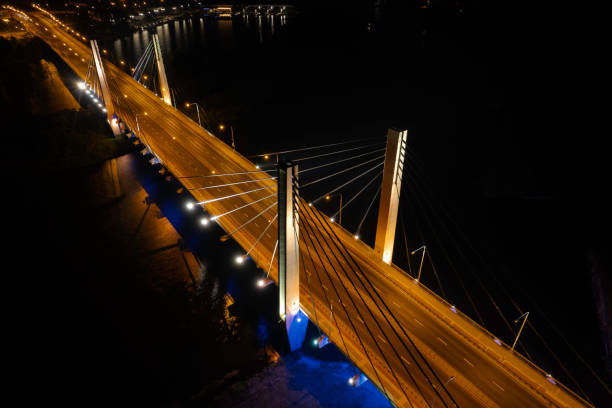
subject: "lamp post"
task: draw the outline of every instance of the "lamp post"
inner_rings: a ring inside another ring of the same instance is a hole
[[[192,103],[186,102],[185,105],[188,109],[191,105],[195,105],[196,107],[197,114],[199,126],[202,127],[200,117],[199,108],[199,104],[197,103]]]
[[[231,137],[231,144],[233,149],[235,150],[235,145],[234,134],[232,125],[230,125]],[[219,130],[222,131],[224,131],[225,127],[224,123],[219,125]]]
[[[529,312],[525,312],[525,313],[516,319],[515,318],[514,323],[517,323],[520,319],[524,317],[524,318],[513,344],[511,348],[512,351],[514,351],[514,349],[518,341],[520,335],[528,318],[529,314]]]
[[[326,195],[325,198],[328,202],[333,196],[339,196],[340,200],[339,201],[339,209],[337,213],[339,216],[338,224],[341,225],[342,206],[342,202],[343,196],[342,198],[342,193],[340,193],[336,194]],[[333,218],[332,216],[332,220],[333,222]]]
[[[447,381],[443,384],[443,388],[444,387],[450,382],[454,380],[455,378],[454,376],[450,376]],[[437,395],[435,395],[433,399],[431,405],[430,403],[431,408],[433,408],[434,405],[433,405],[436,401]]]
[[[426,245],[423,245],[423,246],[411,252],[411,255],[413,255],[417,252],[422,249],[422,253],[417,279],[416,277],[415,283],[418,283],[420,280],[421,273],[424,259],[426,251],[427,251]]]

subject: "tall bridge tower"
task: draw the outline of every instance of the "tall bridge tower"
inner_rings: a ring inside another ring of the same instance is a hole
[[[407,136],[407,130],[400,131],[393,129],[388,129],[386,153],[383,174],[378,217],[375,241],[375,252],[380,256],[385,263],[390,264],[392,260],[399,202]]]

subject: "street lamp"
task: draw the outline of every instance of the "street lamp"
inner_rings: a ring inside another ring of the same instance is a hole
[[[455,376],[450,376],[447,381],[443,384],[443,386],[444,388],[447,384],[455,379]],[[431,405],[430,403],[431,408],[433,408],[433,405],[436,401],[437,395],[435,395],[433,399]]]
[[[190,108],[191,105],[195,105],[196,107],[197,114],[199,126],[202,127],[200,118],[199,107],[198,103],[192,103],[186,102],[185,105],[188,108]]]
[[[232,125],[230,125],[231,137],[231,144],[233,149],[235,150],[235,146],[234,133]],[[219,130],[222,131],[224,131],[225,127],[224,123],[219,125]]]
[[[422,249],[422,254],[417,278],[415,279],[415,283],[418,283],[420,280],[421,273],[424,259],[426,251],[427,251],[426,245],[423,245],[423,246],[411,252],[411,255],[413,255],[417,252]]]
[[[525,313],[513,321],[516,323],[521,319],[524,317],[523,321],[512,346],[511,349],[513,352],[518,340],[520,335],[528,318],[529,314],[529,312],[525,312]]]
[[[339,209],[337,213],[339,216],[338,224],[341,225],[342,205],[342,199],[343,201],[342,193],[337,193],[339,194],[333,194],[327,195],[325,196],[325,200],[329,201],[332,197],[337,196],[339,196],[340,200],[339,201]],[[334,221],[333,217],[332,216],[331,220]]]

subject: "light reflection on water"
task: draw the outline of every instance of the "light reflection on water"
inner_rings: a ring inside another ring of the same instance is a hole
[[[174,75],[173,64],[178,56],[196,50],[201,50],[202,58],[217,58],[222,54],[227,55],[235,51],[239,47],[250,42],[264,43],[278,32],[278,28],[287,24],[287,17],[283,15],[269,15],[265,17],[245,14],[240,17],[235,17],[231,19],[214,19],[195,17],[163,23],[147,30],[139,30],[129,35],[117,39],[106,45],[113,51],[115,62],[124,58],[133,68],[150,42],[152,31],[158,34],[168,76],[171,81]]]

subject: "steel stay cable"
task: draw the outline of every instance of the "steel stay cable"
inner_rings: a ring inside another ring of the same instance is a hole
[[[300,250],[300,259],[302,259],[302,264],[304,265],[304,269],[306,276],[309,293],[315,317],[316,324],[320,337],[322,332],[318,320],[316,311],[316,307],[312,293],[308,273],[306,269],[306,266],[302,252]],[[342,343],[345,350],[345,354],[349,361],[352,361],[347,345],[336,317],[336,315],[330,314],[330,334],[331,336],[332,322],[332,318],[335,323]],[[319,281],[322,285],[318,270],[310,254],[310,250],[307,245],[307,250],[309,254],[313,268],[317,274]],[[330,313],[332,303],[328,296],[326,291],[324,291],[327,303],[330,304]],[[354,364],[350,364],[354,375],[358,374],[357,373]],[[388,400],[389,398],[383,385],[383,392],[387,397]]]
[[[309,274],[306,268],[306,266],[303,255],[301,251],[299,251],[299,256],[302,262],[303,268],[304,266],[304,273],[306,277],[307,286],[313,309],[313,310],[316,326],[319,332],[319,336],[321,335],[321,331],[320,326],[317,315],[316,307],[312,293],[309,276]],[[348,351],[347,353],[347,358],[348,356]]]
[[[230,186],[234,185],[252,183],[264,180],[268,180],[275,179],[278,177],[267,177],[269,178],[265,178],[236,182],[223,184],[210,186],[202,187],[190,188],[186,190],[192,191],[208,189],[215,188]]]
[[[374,194],[370,203],[358,226],[357,229],[357,233],[358,235],[364,222],[376,198],[380,192],[382,187],[382,183],[378,188],[377,192]]]
[[[258,243],[261,239],[264,234],[278,217],[278,214],[276,214],[273,218],[273,219],[268,222],[268,224],[260,234],[255,242],[251,247],[246,253],[245,256],[248,256],[253,249]],[[277,202],[273,203],[276,204],[277,204]]]
[[[317,155],[299,158],[290,160],[291,162],[296,163],[297,163],[301,161],[309,160],[322,157],[343,153],[350,151],[352,151],[380,145],[386,142],[381,142],[383,143],[376,143],[368,145],[360,146],[352,148],[342,150],[329,153],[325,153]]]
[[[220,201],[239,196],[262,190],[272,188],[277,186],[273,185],[270,185],[272,186],[268,186],[255,189],[247,191],[237,193],[222,197],[220,197],[203,201],[198,202],[195,204],[200,205]]]
[[[372,171],[384,164],[384,162],[381,162],[368,170],[358,175],[347,181],[341,185],[322,195],[313,201],[312,200],[312,204],[317,202],[322,198],[337,191],[345,186],[349,184]]]
[[[404,243],[406,251],[406,255],[408,267],[408,271],[411,276],[414,276],[412,269],[410,258],[410,252],[407,237],[405,225],[405,221],[403,215],[403,211],[399,211],[399,218],[403,233]]]
[[[325,218],[317,215],[315,211],[311,211],[314,215],[311,221],[315,216],[319,224],[328,237],[328,242],[332,242],[349,267],[350,263],[344,254],[345,251],[351,258],[352,262],[359,270],[360,274],[357,274],[355,270],[352,271],[359,281],[391,329],[415,363],[431,387],[447,408],[448,406],[444,399],[439,393],[436,386],[432,382],[403,340],[380,307],[365,284],[364,284],[359,275],[361,274],[376,293],[373,285],[365,275],[361,269],[343,245],[344,253],[336,243],[341,241]],[[344,267],[332,250],[331,252],[344,272],[346,277],[372,317],[377,326],[384,336],[399,360],[405,370],[414,383],[416,388],[428,405],[423,393],[410,372],[406,366],[395,348],[370,309],[352,280],[345,271]],[[377,294],[387,311],[393,318],[397,326],[399,326],[405,336],[409,341],[417,353],[424,362],[457,407],[459,406],[455,401],[439,378],[410,337],[405,331],[395,316],[388,307],[380,295]],[[329,233],[330,230],[334,234],[335,240]],[[337,274],[335,267],[333,271]],[[349,298],[352,300],[349,293]],[[332,249],[328,243],[329,248]],[[400,384],[400,388],[403,389]]]
[[[300,185],[300,188],[304,188],[316,183],[346,172],[377,160],[383,159],[386,156],[382,155],[384,156],[379,156],[374,158],[347,168],[331,174],[311,181],[304,184]]]
[[[268,207],[264,210],[248,220],[240,226],[230,233],[225,235],[226,239],[230,237],[236,232],[240,230],[245,226],[259,217],[263,214],[267,212],[273,206],[277,204],[277,202],[275,202]]]
[[[381,148],[383,149],[379,149],[354,156],[335,161],[312,167],[304,169],[300,169],[299,174],[300,172],[300,176],[304,173],[309,171],[314,170],[333,165],[343,162],[353,160],[357,158],[369,155],[378,152],[386,150],[386,148]]]
[[[177,177],[177,179],[188,178],[200,178],[217,177],[228,176],[239,175],[255,173],[265,173],[268,171],[264,170],[258,170],[256,171],[237,172],[235,173],[217,174],[205,175],[185,176]]]
[[[367,359],[371,366],[382,389],[383,393],[389,401],[391,401],[390,397],[386,390],[378,372],[378,371],[374,365],[372,359],[363,342],[360,335],[359,335],[353,322],[350,318],[345,306],[341,299],[337,289],[327,269],[323,266],[324,263],[311,237],[309,232],[306,227],[307,223],[303,222],[305,232],[304,236],[307,236],[311,245],[306,245],[307,250],[314,266],[314,260],[310,252],[310,246],[315,249],[315,254],[316,254],[320,264],[325,272],[332,287],[333,287],[337,297],[342,307],[347,320],[351,326],[362,348]],[[315,268],[320,285],[323,287],[322,281],[317,269]],[[329,298],[325,290],[322,290],[325,294],[327,302],[329,303]],[[326,253],[323,247],[321,247],[321,251],[325,254]],[[370,336],[373,337],[368,327],[365,328],[370,332]],[[305,213],[302,209],[299,213]],[[377,347],[382,354],[377,343]],[[298,204],[299,208],[303,206]],[[407,400],[411,403],[409,399]]]
[[[512,335],[516,337],[516,334],[509,322],[501,310],[499,306],[478,275],[475,272],[469,265],[471,264],[457,242],[452,236],[450,231],[440,220],[440,218],[436,217],[435,209],[431,201],[427,197],[421,188],[421,195],[428,203],[434,217],[434,219],[437,219],[453,242],[456,249],[459,254],[468,265],[468,269],[479,285],[483,290],[489,300],[493,305]],[[414,177],[415,175],[408,173],[413,182],[415,189],[419,187]],[[531,360],[531,357],[525,346],[519,341],[524,351]],[[408,162],[409,170],[415,171],[410,162]]]
[[[377,140],[383,137],[374,137],[370,138],[357,139],[341,142],[329,144],[310,147],[300,148],[290,150],[275,152],[266,153],[248,156],[249,157],[258,157],[283,154],[290,153],[300,151],[311,150],[340,145],[347,144],[355,143],[363,141],[372,140]]]
[[[270,261],[269,267],[266,276],[266,278],[269,278],[269,273],[270,275],[271,268],[278,246],[279,241],[277,238],[275,245]]]
[[[417,203],[427,223],[430,227],[432,234],[434,238],[438,244],[442,253],[450,267],[453,271],[464,292],[467,299],[476,314],[477,317],[483,327],[486,327],[484,321],[473,300],[467,289],[463,280],[460,276],[456,268],[447,252],[434,228],[432,223],[424,209],[417,195],[413,195],[413,197],[416,197],[416,200],[409,200],[411,204],[413,203]],[[404,184],[402,184],[402,188],[409,188]]]
[[[343,210],[346,207],[356,198],[365,190],[370,186],[372,182],[373,182],[382,174],[382,170],[374,176],[368,183],[344,204],[333,216],[333,217],[337,216],[339,212]]]
[[[565,366],[559,358],[550,347],[548,344],[535,327],[532,322],[528,320],[527,323],[529,326],[551,354],[555,360],[568,377],[574,384],[580,392],[588,401],[592,403],[591,399],[589,397],[570,372]],[[517,310],[521,311],[521,308],[511,298],[511,301]]]
[[[250,202],[242,206],[238,207],[234,209],[221,214],[210,217],[210,220],[214,221],[226,215],[234,212],[244,208],[250,206],[259,202],[277,195],[277,192],[272,194],[264,197],[255,201]]]
[[[490,270],[489,266],[481,254],[477,251],[466,233],[462,230],[458,224],[450,215],[448,211],[441,203],[439,207],[441,211],[455,226],[458,233],[464,240],[468,246],[476,256],[482,265],[484,270],[487,271],[490,276],[518,311],[522,314],[521,309],[517,306],[516,302],[504,286]],[[550,326],[563,340],[570,349],[587,368],[594,377],[605,389],[611,395],[612,391],[591,367],[563,336],[561,332],[554,326],[545,313],[538,309],[537,305],[531,296],[526,296],[534,305],[539,314],[547,321]],[[544,337],[539,338],[555,359],[554,351],[546,344]],[[410,149],[409,153],[415,161],[415,164],[419,165],[418,159]],[[524,345],[518,342],[529,357],[529,355]],[[529,320],[528,324],[534,331],[536,331]],[[519,285],[519,289],[524,293],[523,289]],[[583,392],[584,396],[588,399],[588,396]],[[579,388],[579,384],[573,383]],[[428,186],[430,191],[432,188]]]

